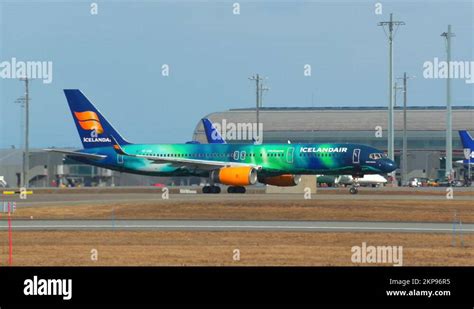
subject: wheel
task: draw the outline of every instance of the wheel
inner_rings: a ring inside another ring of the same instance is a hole
[[[221,192],[221,188],[218,186],[211,186],[210,188],[210,192],[214,194],[219,194]]]
[[[229,186],[227,190],[228,193],[241,193],[241,194],[246,192],[246,188],[242,186]]]
[[[211,189],[211,187],[209,186],[204,186],[202,189],[202,193],[206,194],[209,193],[210,193]]]
[[[351,187],[349,191],[351,195],[352,194],[357,194],[358,193],[358,189],[354,187]]]

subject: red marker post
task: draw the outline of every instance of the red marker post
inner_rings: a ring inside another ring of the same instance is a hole
[[[12,266],[12,233],[11,214],[11,202],[8,202],[8,228],[9,246],[9,265]]]

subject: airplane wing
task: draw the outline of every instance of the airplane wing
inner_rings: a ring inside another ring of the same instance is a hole
[[[68,156],[75,157],[81,157],[94,160],[101,160],[107,157],[106,155],[93,154],[77,152],[75,151],[62,150],[58,149],[43,149],[46,151],[60,153],[64,154]]]
[[[210,170],[222,167],[240,167],[244,166],[253,167],[261,171],[261,166],[254,165],[254,164],[234,162],[222,161],[213,161],[197,159],[186,158],[178,157],[159,157],[150,155],[132,154],[125,152],[123,148],[119,145],[113,136],[110,136],[113,142],[113,148],[117,153],[122,155],[134,157],[147,159],[154,162],[159,163],[171,163],[177,165],[188,167],[192,167],[197,168]]]
[[[453,163],[456,165],[466,165],[464,166],[470,165],[474,165],[474,162],[472,161],[462,160],[458,160]]]

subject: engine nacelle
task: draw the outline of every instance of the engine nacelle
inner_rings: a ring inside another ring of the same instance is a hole
[[[289,186],[294,186],[298,185],[301,180],[301,176],[299,175],[286,174],[282,175],[269,177],[261,178],[257,179],[262,183],[276,186],[280,186],[284,187]]]
[[[225,167],[218,170],[215,170],[211,172],[210,178],[215,182],[233,186],[243,186],[252,185],[257,182],[257,170],[252,167]]]

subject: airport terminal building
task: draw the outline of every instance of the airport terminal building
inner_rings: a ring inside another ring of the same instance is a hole
[[[372,146],[387,152],[387,107],[325,107],[303,108],[280,108],[264,107],[259,110],[259,121],[262,125],[263,131],[263,143],[322,143],[327,142],[350,143],[359,143]],[[445,107],[439,106],[428,106],[426,107],[411,107],[407,109],[407,123],[408,177],[443,178],[445,173],[446,121],[446,114]],[[453,135],[453,162],[463,158],[463,148],[459,137],[458,130],[474,131],[474,106],[455,106],[452,113]],[[233,123],[256,123],[256,108],[244,108],[212,113],[206,116],[214,123],[224,124]],[[394,117],[395,133],[395,160],[400,167],[403,138],[403,108],[395,107]],[[198,122],[192,139],[202,142],[207,142],[202,123]],[[229,143],[252,143],[248,138],[244,140],[232,139]],[[462,176],[462,167],[454,166],[457,179]],[[379,129],[383,130],[381,135],[376,133]],[[399,178],[401,170],[396,170]]]

